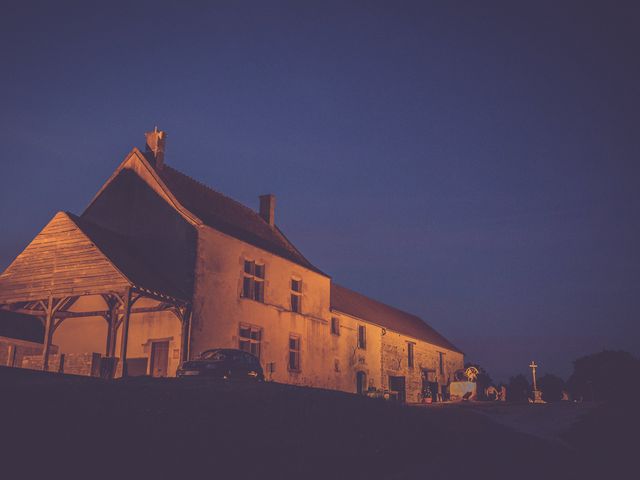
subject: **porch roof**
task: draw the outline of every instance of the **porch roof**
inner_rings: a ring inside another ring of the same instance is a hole
[[[135,244],[127,238],[67,212],[58,212],[17,258],[0,276],[0,304],[40,300],[45,298],[121,292],[129,288],[180,303],[188,303],[188,296],[168,280],[171,272],[162,272],[162,266],[150,266],[137,254],[143,246]]]

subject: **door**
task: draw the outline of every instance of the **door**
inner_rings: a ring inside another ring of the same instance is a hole
[[[405,382],[405,376],[389,376],[389,390],[397,393],[398,402],[399,401],[403,403],[406,401]]]
[[[364,394],[366,391],[366,375],[363,371],[358,371],[356,375],[357,391],[358,394]]]
[[[166,377],[167,375],[168,364],[169,342],[167,341],[161,341],[159,342],[152,342],[151,355],[151,366],[150,373],[152,377]]]

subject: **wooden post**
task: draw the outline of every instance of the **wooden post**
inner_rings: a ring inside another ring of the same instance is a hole
[[[131,289],[127,289],[124,298],[124,303],[123,310],[124,308],[122,328],[120,360],[122,363],[122,377],[127,377],[128,373],[127,368],[127,358],[126,360],[129,325],[130,314],[131,310]]]
[[[107,301],[109,309],[107,314],[104,317],[108,324],[105,352],[105,358],[101,360],[102,364],[101,369],[101,375],[105,378],[110,379],[114,377],[115,373],[115,354],[117,335],[118,319],[118,301],[108,297],[104,297]]]
[[[106,357],[115,357],[116,341],[117,337],[118,317],[118,304],[115,300],[110,306],[108,317],[109,320],[108,327],[106,353]]]
[[[182,317],[182,334],[181,357],[181,361],[187,361],[189,358],[190,343],[191,329],[191,307],[187,306]]]
[[[48,371],[49,356],[52,338],[53,328],[53,299],[50,295],[46,307],[46,311],[44,319],[44,341],[42,357],[42,371]]]
[[[108,324],[107,335],[106,339],[105,352],[105,357],[110,357],[111,345],[111,341],[112,327],[113,320],[111,314],[108,314],[108,315],[104,317]]]

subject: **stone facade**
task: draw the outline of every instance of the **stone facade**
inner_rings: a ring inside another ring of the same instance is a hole
[[[442,345],[451,345],[419,320],[406,313],[381,304],[387,315],[414,318],[382,325],[373,314],[361,315],[335,307],[332,296],[332,279],[309,263],[275,226],[275,198],[271,195],[261,196],[261,212],[255,212],[164,165],[163,161],[134,149],[98,193],[82,216],[83,220],[92,222],[142,245],[140,261],[169,273],[165,276],[190,299],[192,308],[190,328],[187,332],[188,358],[194,358],[204,350],[216,348],[252,348],[258,354],[268,380],[352,392],[397,390],[403,385],[399,395],[410,402],[420,401],[427,383],[440,394],[453,377],[453,372],[463,367],[463,353],[429,342],[434,337]],[[173,376],[179,364],[183,342],[180,320],[169,311],[132,314],[129,329],[127,363],[130,373]],[[97,358],[91,352],[105,352],[107,323],[102,317],[75,317],[64,320],[55,333],[55,342],[65,356],[64,371],[83,374],[95,373]],[[249,298],[245,293],[246,261],[258,265],[262,270],[260,298]],[[99,311],[109,307],[100,295],[82,297],[71,307],[73,312]],[[167,358],[160,371],[151,366],[154,348]],[[50,370],[59,368],[60,356],[52,355]],[[37,368],[37,359],[31,358],[22,363],[30,368]],[[413,365],[409,365],[409,348],[413,349]],[[154,305],[144,300],[136,308]],[[120,357],[120,341],[118,337],[116,355]],[[403,331],[403,322],[408,322],[410,329]],[[293,304],[292,296],[296,296],[299,306]],[[427,329],[425,336],[414,333]]]
[[[383,349],[382,354],[382,384],[384,389],[390,389],[389,382],[389,377],[405,377],[406,402],[417,402],[421,401],[424,387],[426,383],[430,383],[438,392],[433,392],[435,400],[447,395],[446,389],[452,380],[455,371],[463,368],[464,360],[462,353],[442,348],[392,331],[387,330],[382,338]],[[408,354],[409,344],[413,344],[413,366],[408,365]]]

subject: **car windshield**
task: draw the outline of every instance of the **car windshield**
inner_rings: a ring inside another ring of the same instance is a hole
[[[203,352],[200,358],[206,360],[217,361],[221,361],[225,360],[226,356],[223,352],[215,350],[211,350],[213,351],[207,351]]]

